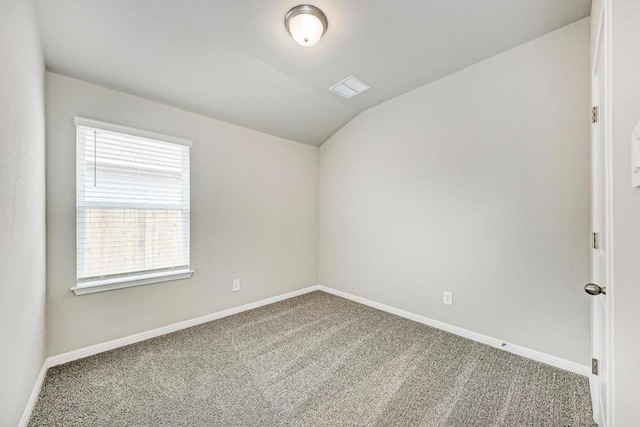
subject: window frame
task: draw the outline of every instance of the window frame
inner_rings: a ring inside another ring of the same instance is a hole
[[[162,282],[192,278],[194,271],[191,267],[190,246],[190,231],[187,246],[189,253],[187,266],[162,269],[132,272],[114,275],[80,279],[76,275],[76,285],[70,288],[76,296],[92,293]],[[74,116],[74,122],[76,133],[76,153],[78,149],[78,142],[77,131],[78,127],[87,127],[105,131],[121,133],[129,136],[138,137],[187,146],[190,150],[194,144],[192,140],[110,123],[78,116]],[[76,188],[76,236],[76,271],[78,271],[78,220],[78,189]],[[190,229],[191,206],[189,196],[189,221],[188,226]],[[76,187],[78,177],[78,169],[76,165]],[[189,170],[191,156],[189,154]],[[78,159],[76,154],[76,164]]]

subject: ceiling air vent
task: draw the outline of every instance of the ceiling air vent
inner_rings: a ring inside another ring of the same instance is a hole
[[[352,75],[342,81],[333,86],[329,90],[347,99],[349,99],[371,88],[369,86],[354,76]]]

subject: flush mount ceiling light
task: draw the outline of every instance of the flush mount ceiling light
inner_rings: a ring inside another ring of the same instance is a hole
[[[293,38],[299,45],[307,47],[315,45],[320,39],[326,30],[328,25],[327,19],[324,13],[319,9],[311,5],[298,5],[293,8],[286,14],[285,21],[286,28]]]

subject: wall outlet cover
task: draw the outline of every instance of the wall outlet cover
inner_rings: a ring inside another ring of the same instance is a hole
[[[452,292],[447,291],[443,291],[443,303],[447,305],[453,305],[452,300]]]
[[[232,290],[235,292],[240,290],[240,279],[237,279],[233,280]]]

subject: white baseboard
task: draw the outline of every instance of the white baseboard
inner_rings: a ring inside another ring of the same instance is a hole
[[[18,427],[26,427],[28,424],[34,407],[41,390],[46,374],[48,367],[46,359],[42,366],[33,388],[24,410],[20,421]]]
[[[473,340],[512,353],[565,370],[584,376],[589,376],[591,371],[589,366],[581,364],[534,350],[524,347],[508,343],[502,340],[471,331],[423,316],[341,291],[325,286],[319,284],[318,289],[325,292],[405,318]]]
[[[135,343],[139,342],[184,329],[253,309],[315,291],[320,289],[317,285],[284,294],[240,306],[192,319],[132,335],[106,342],[82,348],[47,358],[47,362],[49,367],[55,366]]]

